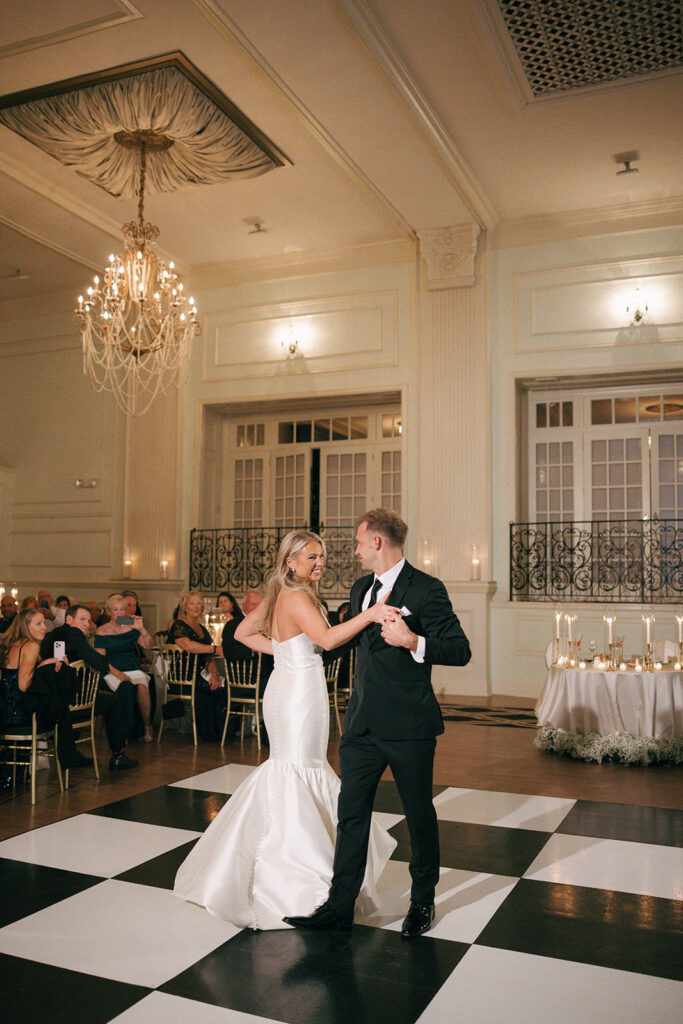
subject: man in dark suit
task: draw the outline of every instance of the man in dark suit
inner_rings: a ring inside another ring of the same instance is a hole
[[[387,603],[400,611],[395,621],[367,627],[357,638],[358,651],[354,689],[346,714],[340,748],[341,786],[333,877],[328,900],[309,917],[284,918],[289,924],[313,930],[350,932],[354,906],[364,876],[373,803],[378,783],[387,766],[391,769],[405,811],[412,847],[410,870],[412,881],[410,907],[402,927],[402,936],[409,939],[430,929],[434,916],[434,893],[439,874],[438,824],[432,801],[433,762],[437,736],[444,731],[441,713],[431,685],[431,665],[466,665],[471,656],[469,643],[453,610],[443,583],[413,567],[402,556],[408,527],[394,511],[375,508],[360,519],[356,535],[356,551],[363,568],[374,573],[355,582],[350,597],[352,616],[388,594]]]
[[[104,676],[111,670],[107,659],[96,652],[87,640],[87,633],[91,626],[91,610],[83,605],[74,605],[67,608],[64,625],[59,626],[46,635],[41,644],[41,658],[50,658],[54,656],[54,641],[63,641],[65,645],[65,655],[69,664],[80,659]],[[125,752],[126,740],[125,726],[128,714],[124,701],[128,690],[127,698],[131,706],[134,701],[133,685],[121,683],[115,694],[104,688],[98,691],[95,704],[95,713],[104,717],[108,741],[112,754],[109,765],[110,770],[124,770],[137,766],[138,760],[129,758]]]

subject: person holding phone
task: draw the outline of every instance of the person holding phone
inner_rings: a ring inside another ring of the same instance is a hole
[[[107,658],[109,665],[109,671],[105,676],[105,681],[112,691],[116,692],[121,682],[128,681],[135,685],[137,704],[142,719],[145,743],[153,741],[150,714],[149,676],[142,670],[136,646],[139,642],[145,648],[153,648],[153,640],[145,628],[141,617],[127,615],[125,599],[119,594],[112,594],[104,605],[109,620],[97,628],[95,640],[95,650]],[[135,723],[130,721],[128,727],[129,738],[135,738]]]
[[[41,658],[40,648],[47,630],[45,617],[41,609],[25,609],[20,611],[9,629],[0,639],[0,727],[7,728],[30,725],[32,713],[36,711],[40,728],[50,728],[57,722],[59,726],[57,741],[59,762],[62,768],[67,769],[92,764],[92,759],[81,754],[76,748],[69,708],[78,690],[78,679],[64,658],[60,659],[53,657]]]

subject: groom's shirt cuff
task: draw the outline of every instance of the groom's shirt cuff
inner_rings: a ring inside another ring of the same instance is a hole
[[[425,659],[426,641],[425,636],[418,636],[417,647],[415,651],[411,650],[411,654],[414,660],[419,663],[423,663]]]

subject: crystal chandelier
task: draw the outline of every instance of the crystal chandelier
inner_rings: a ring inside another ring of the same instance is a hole
[[[159,235],[158,227],[144,221],[144,193],[147,149],[169,149],[172,139],[152,131],[116,132],[116,141],[123,146],[140,151],[140,173],[138,219],[121,227],[127,247],[120,255],[111,255],[102,280],[96,275],[85,296],[79,296],[73,319],[80,329],[83,345],[84,373],[90,376],[97,391],[112,390],[122,410],[133,416],[145,414],[156,396],[181,386],[187,374],[192,340],[201,331],[194,298],[186,299],[172,260],[167,266],[154,252],[154,244]]]

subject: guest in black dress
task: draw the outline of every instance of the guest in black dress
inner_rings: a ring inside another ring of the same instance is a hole
[[[201,620],[204,609],[204,600],[198,591],[189,591],[182,596],[179,603],[179,614],[169,628],[168,644],[175,644],[183,650],[198,655],[195,694],[195,707],[198,733],[204,741],[218,741],[221,736],[227,698],[224,685],[218,675],[214,658],[222,655],[222,646],[213,644],[210,635]]]
[[[54,658],[40,659],[40,645],[47,631],[46,621],[41,609],[26,609],[19,612],[9,630],[0,637],[0,664],[1,676],[0,699],[0,726],[5,729],[30,726],[32,713],[36,711],[39,728],[52,728],[58,722],[58,756],[63,769],[92,764],[92,759],[83,756],[76,748],[69,709],[78,692],[78,678],[67,664]]]

